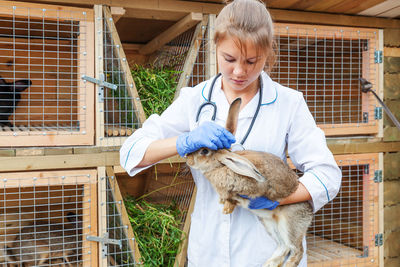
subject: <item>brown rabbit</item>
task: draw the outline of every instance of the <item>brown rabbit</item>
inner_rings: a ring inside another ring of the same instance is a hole
[[[13,266],[23,266],[25,267],[47,265],[62,266],[67,266],[71,267],[80,266],[79,262],[80,262],[79,258],[81,247],[80,224],[77,222],[61,224],[63,223],[49,223],[45,221],[37,221],[23,228],[22,228],[19,234],[16,238],[11,249],[11,257],[15,258],[15,263],[22,263]]]
[[[269,153],[246,150],[234,152],[224,149],[215,151],[207,148],[203,148],[187,156],[187,164],[195,169],[199,169],[210,182],[220,196],[220,202],[224,204],[223,213],[228,214],[232,212],[237,204],[248,209],[249,200],[238,195],[246,195],[252,198],[264,196],[272,200],[279,201],[296,191],[299,184],[298,177],[294,171],[278,157]],[[279,206],[273,210],[261,209],[256,210],[250,209],[262,222],[266,230],[276,242],[277,248],[271,257],[262,265],[265,267],[282,266],[287,255],[289,254],[285,267],[297,266],[302,258],[304,250],[302,243],[313,217],[311,205],[307,202],[287,205]],[[236,130],[241,99],[239,98],[231,103],[226,128],[234,134]]]

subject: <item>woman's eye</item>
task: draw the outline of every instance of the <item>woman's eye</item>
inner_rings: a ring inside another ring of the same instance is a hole
[[[203,148],[202,150],[201,148],[200,154],[203,155],[207,155],[209,151],[208,150],[208,149]]]
[[[226,61],[231,63],[235,61],[234,59],[229,58],[225,58],[225,62]]]
[[[247,61],[247,64],[252,65],[256,63],[256,61]]]

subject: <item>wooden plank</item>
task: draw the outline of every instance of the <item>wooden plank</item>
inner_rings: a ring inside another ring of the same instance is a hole
[[[391,57],[400,57],[400,47],[384,47],[384,56]]]
[[[192,27],[197,23],[201,21],[204,16],[200,13],[196,13],[192,12],[189,14],[162,33],[140,49],[139,52],[140,54],[147,55],[151,54],[159,49],[164,45],[176,37]]]
[[[215,31],[215,25],[216,15],[214,14],[210,14],[208,19],[207,34],[207,39],[208,41],[206,45],[206,79],[209,79],[217,74],[217,61],[216,50],[216,46],[213,40],[214,35]]]
[[[110,166],[119,165],[119,152],[117,151],[115,152],[108,152],[89,154],[60,155],[42,156],[34,156],[12,157],[1,157],[0,172],[14,171],[33,170],[40,170],[45,169],[49,170],[60,169],[67,168],[65,169],[78,168],[85,168],[103,166]]]
[[[400,28],[400,20],[369,17],[363,16],[341,15],[318,12],[305,12],[301,11],[285,10],[279,5],[279,9],[270,8],[269,10],[275,21],[300,23],[333,25],[354,26],[380,28]],[[172,0],[133,0],[129,1],[121,0],[105,0],[101,3],[113,6],[118,6],[132,9],[169,12],[181,12],[186,13],[193,12],[197,12],[205,14],[218,14],[225,4],[208,3]],[[31,0],[31,2],[52,3],[56,2],[62,4],[73,4],[82,5],[82,0]],[[83,4],[88,5],[92,5],[100,3],[96,0],[88,0]],[[268,0],[268,5],[270,5]]]
[[[381,0],[381,3],[379,3],[361,11],[361,12],[357,13],[360,15],[372,16],[376,16],[381,14],[396,7],[400,5],[399,1],[397,0]]]
[[[171,12],[173,11],[168,12],[157,10],[148,10],[129,8],[125,8],[126,12],[124,16],[124,18],[144,19],[153,20],[175,21],[177,21],[181,19],[185,16],[186,16],[188,12]]]
[[[188,243],[189,235],[191,220],[191,215],[194,209],[195,202],[197,193],[197,189],[195,186],[190,202],[189,207],[183,229],[183,232],[185,236],[185,238],[183,242],[180,246],[180,251],[175,258],[174,267],[184,267],[185,265],[187,255]]]
[[[104,62],[103,55],[104,57],[103,36],[103,31],[104,33],[103,24],[103,9],[102,5],[94,5],[95,19],[95,64],[95,78],[101,80],[102,77],[104,79]],[[104,102],[100,100],[99,89],[101,88],[96,83],[95,88],[96,94],[95,92],[96,100],[95,104],[96,106],[96,126],[95,124],[96,130],[96,146],[101,144],[102,137],[105,135],[99,133],[104,133],[104,123],[105,119],[104,112]]]
[[[110,9],[112,16],[114,24],[116,24],[120,18],[121,18],[126,15],[126,10],[122,7],[111,7]]]
[[[106,171],[105,167],[98,167],[97,171],[98,171],[97,201],[98,205],[97,209],[99,210],[97,215],[98,219],[98,236],[102,237],[107,231],[107,198],[106,193],[107,195],[106,178]],[[108,267],[107,257],[103,257],[102,253],[99,253],[98,262],[99,260],[99,267]],[[99,251],[102,251],[102,244],[98,242],[98,247]],[[102,8],[98,4],[94,9]],[[109,258],[113,255],[108,255]]]
[[[121,194],[117,180],[112,167],[106,167],[107,178],[114,197],[114,201],[122,204],[116,206],[118,211],[121,216],[121,221],[125,227],[123,228],[129,244],[131,250],[134,254],[134,258],[136,263],[141,263],[141,257],[137,242],[134,242],[135,236],[125,207],[123,198]]]
[[[6,1],[2,0],[0,3],[0,14],[2,15],[18,17],[24,17],[28,16],[32,19],[36,17],[41,18],[52,20],[66,19],[69,20],[72,18],[78,20],[93,21],[93,10],[91,9],[74,7],[54,5],[49,5],[12,1]]]
[[[202,22],[197,25],[195,30],[191,44],[191,45],[187,54],[183,68],[177,85],[174,97],[176,99],[179,95],[181,88],[185,87],[188,85],[189,79],[193,69],[193,67],[197,57],[205,31],[205,27],[207,24],[207,19],[208,21],[207,15],[204,15]]]

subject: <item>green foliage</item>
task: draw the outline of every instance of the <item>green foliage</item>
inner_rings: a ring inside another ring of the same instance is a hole
[[[132,197],[128,197],[124,201],[135,236],[142,257],[143,265],[147,267],[173,266],[180,244],[183,240],[183,232],[180,228],[182,213],[174,204],[169,205],[155,204],[150,203],[143,200],[139,202]]]
[[[153,66],[145,67],[136,64],[131,71],[142,103],[143,108],[147,117],[153,114],[161,114],[173,101],[176,88],[178,82],[179,72],[168,66],[158,67]]]

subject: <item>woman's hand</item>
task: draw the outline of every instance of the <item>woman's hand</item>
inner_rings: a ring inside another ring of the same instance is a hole
[[[230,148],[231,144],[235,142],[235,137],[227,130],[223,127],[213,122],[205,122],[195,129],[189,132],[186,132],[178,136],[176,143],[176,147],[178,154],[182,157],[199,149],[205,147],[210,149],[215,150],[226,148]]]

